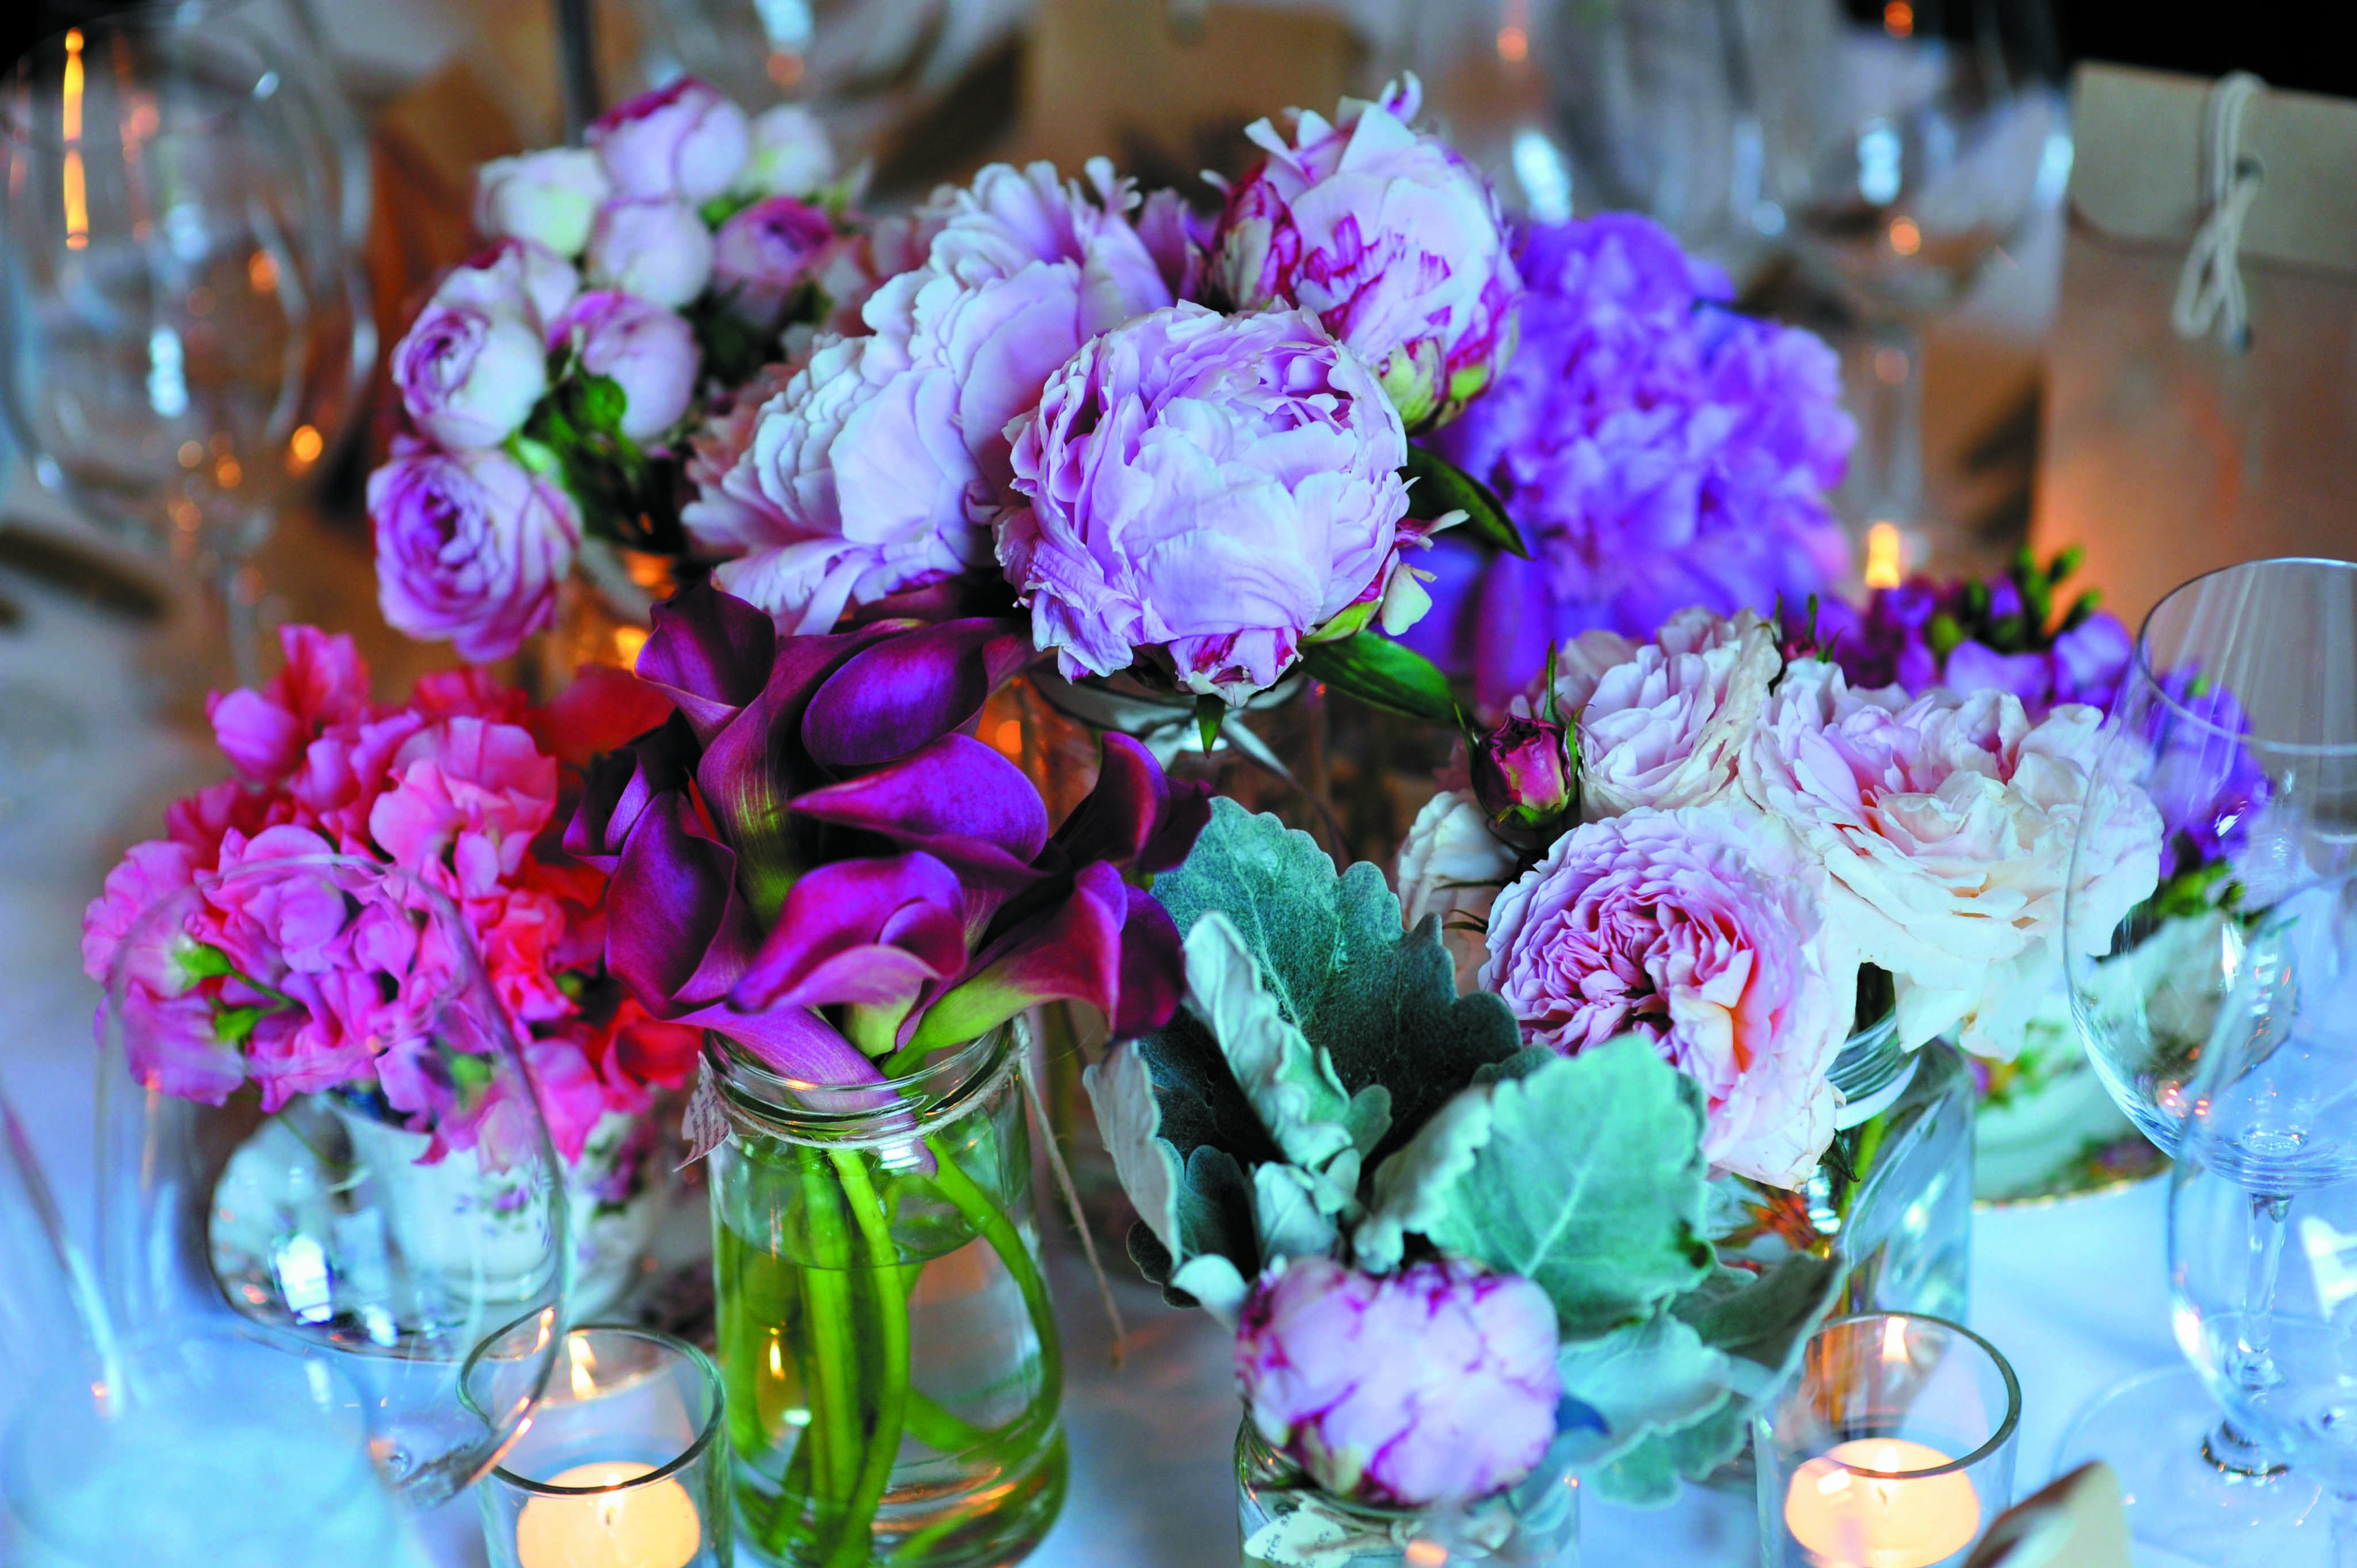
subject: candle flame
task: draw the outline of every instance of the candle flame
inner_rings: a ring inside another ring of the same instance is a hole
[[[87,247],[89,222],[85,174],[81,151],[70,149],[65,155],[62,175],[62,196],[69,249],[79,250]]]
[[[85,70],[81,56],[83,37],[79,28],[68,31],[65,39],[67,58],[62,75],[61,136],[67,142],[78,141],[82,135],[82,103],[85,82]]]
[[[595,1398],[597,1391],[595,1376],[596,1363],[594,1353],[586,1338],[576,1336],[569,1338],[571,1388],[576,1401],[586,1401]]]
[[[1887,1320],[1883,1339],[1882,1357],[1886,1366],[1899,1365],[1908,1359],[1904,1322],[1900,1317],[1894,1316]],[[1886,1444],[1882,1452],[1892,1462],[1877,1465],[1877,1468],[1896,1468],[1897,1449]]]
[[[1881,521],[1871,524],[1867,536],[1867,558],[1864,569],[1864,583],[1870,589],[1897,587],[1902,580],[1902,538],[1894,523]]]

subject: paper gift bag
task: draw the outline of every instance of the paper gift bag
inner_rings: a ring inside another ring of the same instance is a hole
[[[2244,560],[2282,554],[2357,558],[2357,103],[2262,88],[2239,105],[2205,80],[2091,64],[2074,81],[2074,156],[2061,303],[2049,354],[2047,409],[2033,541],[2042,553],[2073,542],[2086,546],[2088,579],[2105,585],[2107,605],[2132,626],[2174,585],[2197,574]],[[2220,188],[2244,182],[2238,234],[2197,283],[2238,275],[2248,299],[2247,347],[2220,340],[2219,324],[2189,338],[2173,323],[2190,252],[2206,226],[2217,240]]]

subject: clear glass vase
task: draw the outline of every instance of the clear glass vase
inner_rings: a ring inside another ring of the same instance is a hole
[[[875,1562],[933,1568],[1013,1563],[1047,1533],[1065,1494],[1066,1454],[1059,1420],[1061,1359],[1030,1209],[1030,1155],[1017,1074],[1028,1031],[1016,1023],[945,1055],[909,1076],[855,1090],[819,1090],[780,1078],[714,1036],[706,1051],[731,1130],[711,1158],[719,1362],[727,1392],[738,1556],[752,1563],[841,1568]]]
[[[1973,1191],[1975,1085],[1963,1056],[1946,1041],[1933,1040],[1910,1052],[1898,1044],[1895,1016],[1886,1015],[1850,1036],[1831,1074],[1845,1101],[1834,1143],[1802,1188],[1795,1192],[1734,1176],[1714,1183],[1712,1228],[1722,1254],[1767,1265],[1793,1251],[1844,1252],[1851,1269],[1837,1312],[1908,1312],[1960,1320],[1967,1316]]]
[[[1248,1417],[1240,1423],[1234,1454],[1243,1568],[1428,1568],[1428,1564],[1485,1563],[1503,1568],[1578,1568],[1580,1517],[1578,1481],[1565,1468],[1546,1464],[1512,1489],[1465,1507],[1423,1510],[1383,1508],[1336,1498],[1317,1487],[1290,1459],[1270,1448]]]

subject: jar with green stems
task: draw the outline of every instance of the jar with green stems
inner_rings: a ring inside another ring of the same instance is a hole
[[[756,1563],[823,1568],[950,1568],[1014,1561],[1046,1534],[1064,1498],[1067,1460],[1059,1418],[1061,1359],[1030,1206],[1030,1158],[1018,1068],[1029,1044],[1020,1019],[871,1086],[821,1089],[778,1076],[717,1036],[707,1038],[706,1060],[727,1115],[728,1135],[711,1155],[719,1362],[727,1395],[739,1556]]]

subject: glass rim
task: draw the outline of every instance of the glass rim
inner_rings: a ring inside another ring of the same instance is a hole
[[[2357,741],[2341,744],[2309,743],[2266,739],[2247,730],[2235,731],[2194,713],[2167,690],[2153,664],[2151,643],[2156,618],[2183,594],[2228,575],[2281,566],[2324,568],[2338,573],[2357,573],[2357,562],[2321,556],[2262,557],[2214,568],[2180,583],[2148,609],[2139,626],[2134,647],[2135,676],[2148,687],[2173,720],[2250,749],[2298,757],[2357,757]]]
[[[708,1395],[708,1412],[696,1434],[682,1451],[662,1466],[616,1483],[593,1487],[566,1487],[531,1479],[510,1471],[504,1464],[505,1454],[492,1466],[488,1477],[529,1495],[575,1498],[612,1495],[668,1479],[709,1452],[726,1420],[726,1397],[716,1366],[700,1348],[674,1335],[636,1325],[618,1323],[590,1323],[569,1326],[562,1339],[568,1345],[576,1335],[608,1335],[645,1341],[690,1363],[694,1369]],[[459,1381],[462,1391],[467,1389],[476,1361],[497,1337],[495,1334],[470,1354]]]
[[[863,1124],[914,1113],[926,1120],[951,1114],[991,1082],[999,1052],[1027,1048],[1024,1016],[1019,1014],[966,1041],[942,1048],[911,1071],[866,1083],[836,1085],[806,1083],[783,1076],[716,1029],[706,1028],[704,1053],[718,1091],[736,1104],[755,1097],[760,1103],[747,1110],[753,1118],[790,1128],[854,1135]],[[856,1110],[827,1110],[780,1102],[786,1097],[809,1094],[889,1095],[889,1102]],[[929,1103],[910,1093],[946,1079],[948,1087]],[[780,1099],[770,1100],[766,1091],[773,1086]]]
[[[181,17],[181,6],[160,0],[85,18],[42,35],[0,75],[0,139],[29,144],[45,151],[64,149],[69,142],[39,111],[54,102],[46,89],[58,80],[57,63],[69,55],[66,40],[79,34],[87,47],[104,36],[189,40],[217,51],[225,41],[238,49],[252,70],[252,81],[241,90],[229,79],[221,80],[220,101],[200,113],[185,115],[140,140],[149,142],[204,132],[285,91],[289,83],[244,22],[226,19],[219,10],[198,16],[202,28],[189,27]],[[23,112],[22,98],[35,93],[41,101],[29,119]]]
[[[2021,1417],[2021,1391],[2018,1378],[2008,1360],[1989,1340],[1959,1322],[1928,1314],[1883,1311],[1853,1314],[1822,1322],[1811,1337],[1813,1341],[1829,1330],[1865,1323],[1896,1321],[1931,1325],[1967,1339],[1980,1349],[2003,1378],[2007,1409],[1993,1433],[1969,1453],[1936,1466],[1898,1471],[1886,1471],[1852,1464],[1823,1454],[1811,1455],[1812,1460],[1823,1459],[1851,1474],[1871,1479],[1918,1480],[1971,1470],[1997,1454],[2015,1435]]]

